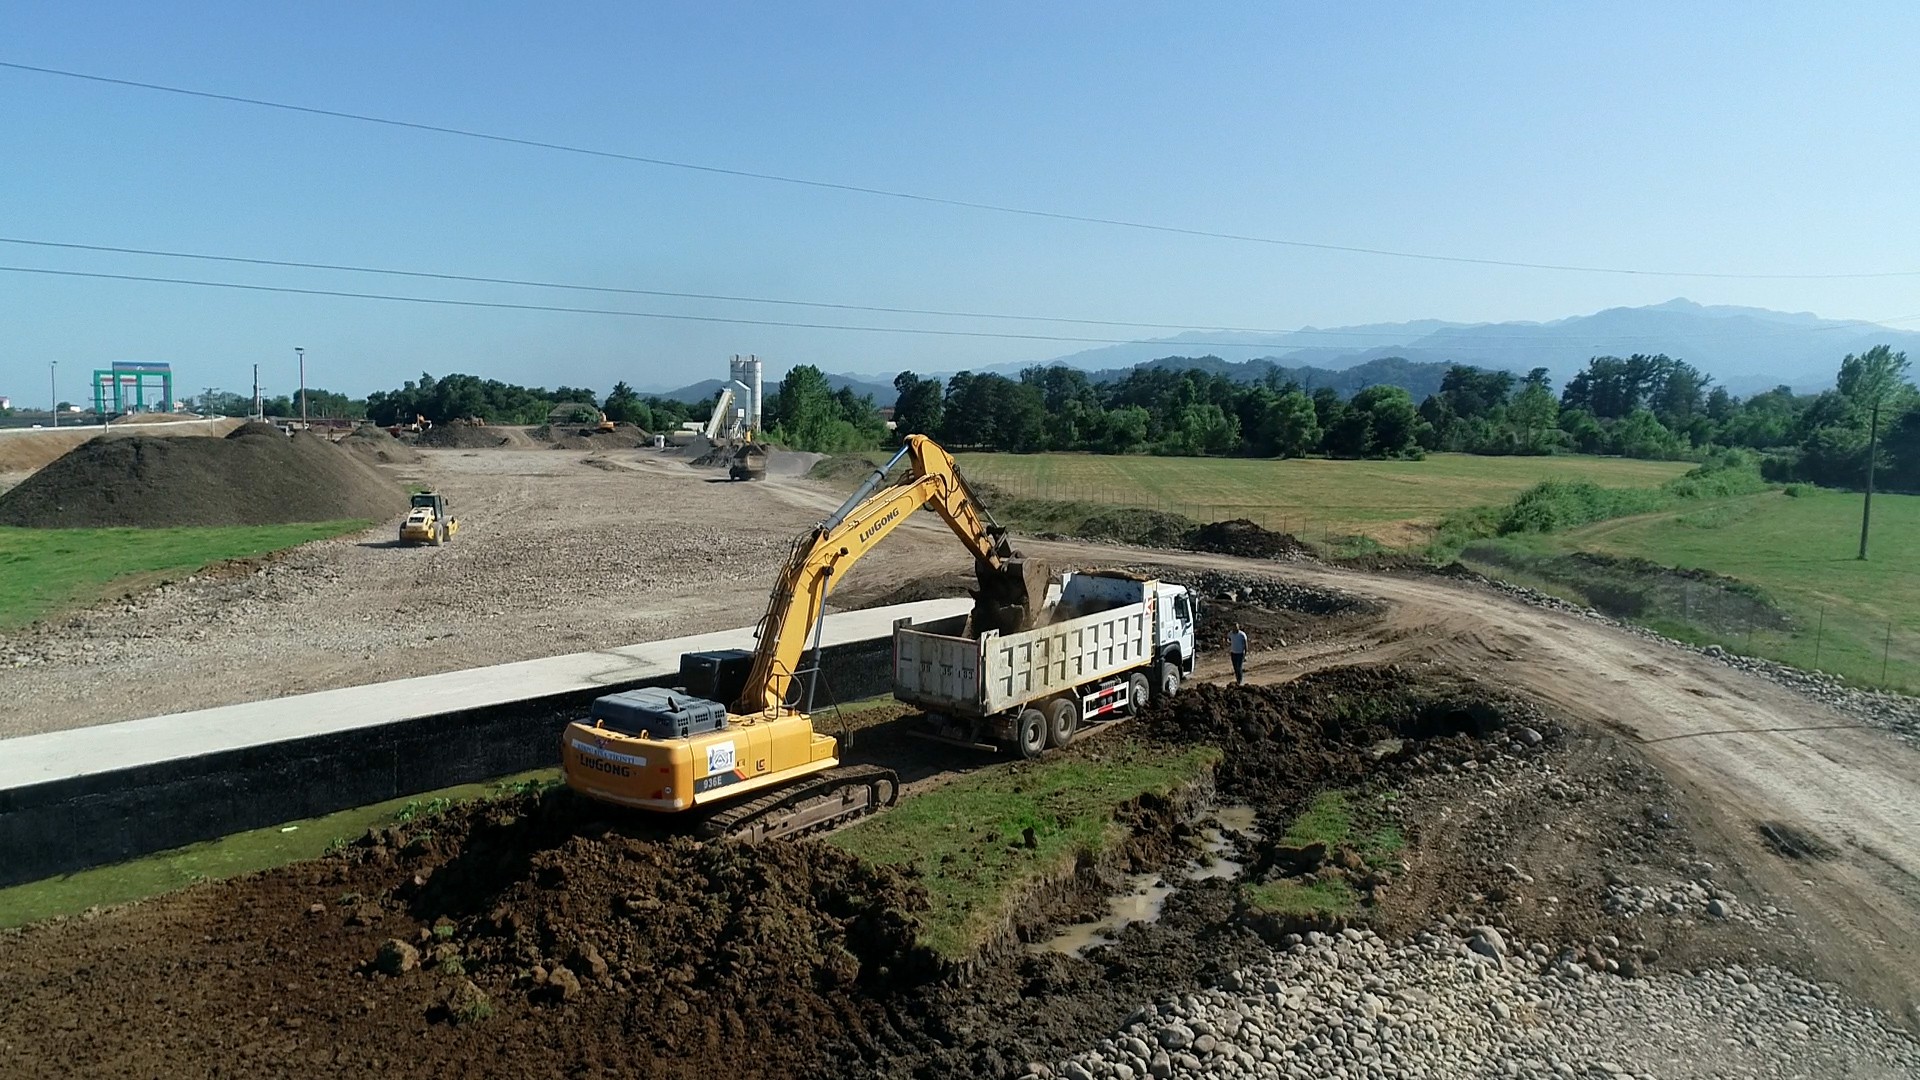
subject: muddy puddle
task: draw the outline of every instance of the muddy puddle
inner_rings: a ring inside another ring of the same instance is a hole
[[[1084,955],[1088,950],[1115,942],[1115,936],[1129,924],[1157,922],[1178,881],[1236,880],[1247,866],[1239,845],[1259,839],[1253,806],[1232,805],[1215,808],[1202,816],[1198,826],[1199,852],[1180,867],[1132,875],[1125,880],[1123,889],[1107,898],[1108,911],[1098,919],[1066,925],[1045,940],[1028,944],[1027,951],[1032,954],[1053,953]]]
[[[1030,953],[1061,953],[1078,956],[1097,946],[1112,944],[1121,929],[1135,923],[1152,923],[1159,919],[1174,888],[1160,872],[1131,875],[1126,881],[1126,890],[1108,898],[1108,913],[1099,919],[1070,925],[1062,928],[1045,941],[1031,943],[1026,947]]]

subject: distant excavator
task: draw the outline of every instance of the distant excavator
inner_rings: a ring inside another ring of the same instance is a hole
[[[563,773],[572,790],[607,803],[670,814],[702,810],[701,833],[754,841],[824,829],[895,803],[900,779],[892,770],[875,766],[841,766],[837,739],[815,730],[810,681],[805,702],[798,701],[802,676],[818,673],[804,664],[811,634],[817,663],[822,617],[832,585],[915,511],[930,505],[974,556],[978,580],[975,629],[1022,630],[1041,611],[1048,575],[1016,554],[944,449],[922,435],[908,435],[905,447],[820,524],[797,540],[757,628],[755,650],[685,654],[680,665],[684,689],[644,688],[595,700],[587,717],[568,724],[562,738]],[[888,485],[886,475],[903,460],[909,465],[902,478]]]

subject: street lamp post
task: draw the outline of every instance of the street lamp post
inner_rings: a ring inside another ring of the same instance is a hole
[[[299,376],[301,407],[301,417],[303,430],[307,428],[308,413],[307,398],[305,393],[304,370],[304,348],[294,347],[299,361]]]
[[[50,414],[52,418],[52,426],[57,428],[58,424],[57,361],[50,361]]]

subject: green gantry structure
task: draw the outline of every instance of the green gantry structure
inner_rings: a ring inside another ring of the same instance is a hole
[[[158,402],[164,410],[170,408],[173,400],[173,382],[170,364],[163,362],[113,362],[108,370],[94,370],[92,380],[94,413],[99,414],[118,414],[130,411],[146,411],[149,401]],[[157,384],[159,392],[157,396],[150,395],[148,391]]]

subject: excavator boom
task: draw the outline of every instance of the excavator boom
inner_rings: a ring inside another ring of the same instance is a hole
[[[1003,531],[992,521],[946,451],[923,435],[908,435],[904,447],[825,520],[797,542],[771,594],[768,608],[757,628],[758,646],[750,674],[735,710],[745,715],[775,708],[787,700],[811,631],[817,626],[834,581],[921,507],[931,507],[975,557],[982,586],[983,607],[1003,613],[995,622],[1018,622],[1037,605],[1030,582],[1036,577],[1008,546]],[[910,467],[900,480],[888,486],[885,477],[905,458]]]

